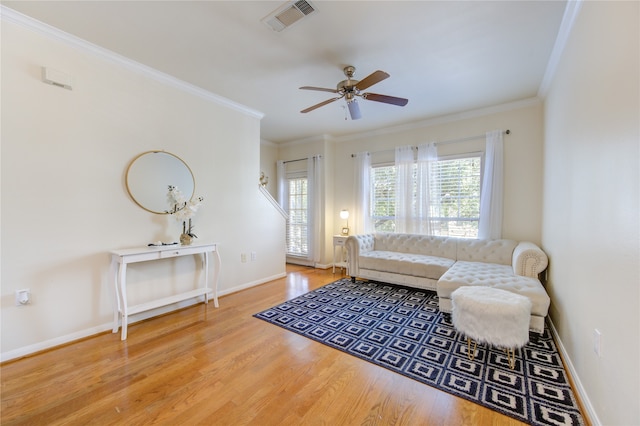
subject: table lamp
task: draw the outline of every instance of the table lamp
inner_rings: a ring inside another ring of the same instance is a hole
[[[349,211],[347,210],[341,210],[340,214],[340,218],[346,220],[346,226],[342,228],[341,234],[345,236],[349,234],[348,219],[349,215]]]

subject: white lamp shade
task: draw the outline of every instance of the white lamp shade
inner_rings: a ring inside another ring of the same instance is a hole
[[[348,107],[351,117],[352,120],[356,120],[361,118],[361,114],[358,103],[357,103],[355,99],[353,99],[347,103]]]
[[[340,217],[343,219],[348,219],[349,215],[349,211],[347,210],[342,210],[340,213]]]

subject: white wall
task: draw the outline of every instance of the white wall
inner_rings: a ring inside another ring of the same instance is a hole
[[[639,145],[640,92],[639,43],[639,2],[584,2],[575,24],[545,103],[543,246],[550,258],[547,289],[551,297],[551,318],[591,404],[590,411],[605,425],[640,425],[640,322]],[[593,349],[594,328],[602,333],[602,356],[598,358]]]
[[[3,13],[2,32],[2,169],[1,333],[2,359],[7,359],[110,328],[112,316],[112,287],[107,278],[110,249],[145,245],[153,240],[177,240],[182,228],[171,216],[150,214],[136,205],[127,195],[124,178],[127,166],[136,155],[149,150],[166,150],[183,158],[195,174],[197,195],[204,196],[204,203],[194,220],[199,241],[218,241],[222,260],[220,288],[222,294],[284,275],[284,219],[258,190],[261,114],[196,90],[182,90],[175,81],[163,82],[118,60],[96,53],[85,43],[60,41],[55,31],[26,20],[11,20]],[[133,267],[130,276],[133,298],[159,295],[195,285],[194,259],[180,259]],[[72,74],[76,82],[72,91],[41,83],[40,75],[42,65]],[[34,300],[30,306],[14,307],[14,290],[30,287]],[[242,263],[240,253],[257,252],[257,261]]]

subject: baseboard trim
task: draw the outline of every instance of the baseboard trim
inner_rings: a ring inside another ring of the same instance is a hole
[[[4,362],[14,360],[67,344],[106,332],[111,332],[114,322],[110,322],[74,332],[69,334],[50,339],[5,352],[0,353],[0,362]],[[200,303],[203,299],[203,296],[166,306],[153,310],[141,313],[130,318],[129,324],[133,324],[155,316],[167,313]],[[286,272],[275,275],[236,286],[219,292],[217,296],[223,296],[243,290],[281,278],[286,277]]]
[[[281,278],[286,277],[286,272],[278,274],[262,279],[250,282],[233,287],[219,292],[219,296],[222,296],[240,291],[259,285]]]
[[[566,365],[566,367],[577,392],[582,406],[586,412],[582,414],[586,416],[589,423],[594,426],[598,426],[602,425],[595,411],[575,369],[572,362],[552,321],[548,316],[547,321],[551,332],[556,343],[559,351]]]
[[[3,362],[13,360],[35,354],[39,352],[63,345],[102,333],[112,328],[113,322],[97,326],[82,330],[62,336],[29,345],[9,351],[0,353],[0,362]]]

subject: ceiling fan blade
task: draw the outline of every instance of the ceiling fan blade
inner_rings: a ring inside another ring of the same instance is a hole
[[[324,88],[309,86],[304,86],[299,88],[299,89],[306,90],[323,91],[333,93],[337,93],[339,92],[335,89]]]
[[[356,88],[361,91],[389,77],[389,74],[381,70],[377,70],[356,84]]]
[[[408,99],[372,93],[366,93],[361,96],[365,99],[373,101],[385,103],[400,106],[404,106],[408,103]]]
[[[333,102],[337,100],[341,99],[341,97],[337,97],[335,98],[329,99],[305,109],[300,111],[302,113],[306,113],[314,110],[318,108]]]
[[[359,108],[359,104],[357,102],[355,98],[351,101],[347,103],[350,114],[352,120],[356,120],[361,118],[361,113]]]

